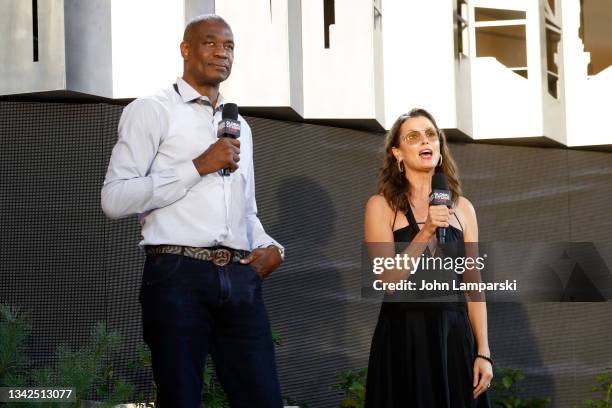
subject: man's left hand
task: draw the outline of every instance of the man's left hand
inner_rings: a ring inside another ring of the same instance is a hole
[[[276,248],[256,248],[248,256],[239,262],[243,264],[248,264],[255,269],[256,272],[263,280],[282,263],[282,258],[278,249]]]

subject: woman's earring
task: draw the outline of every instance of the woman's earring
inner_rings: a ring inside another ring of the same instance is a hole
[[[397,161],[398,165],[398,169],[401,174],[402,172],[403,174],[404,170],[402,166],[402,161],[400,160]]]
[[[441,167],[442,165],[443,160],[443,156],[441,154],[440,157],[439,161],[437,165],[437,167]]]

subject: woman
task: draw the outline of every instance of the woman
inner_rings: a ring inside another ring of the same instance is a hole
[[[487,335],[486,302],[396,302],[393,294],[388,292],[382,305],[371,347],[366,392],[366,408],[388,408],[489,407],[486,392],[493,375]],[[456,167],[445,138],[431,114],[422,109],[415,109],[399,117],[386,137],[384,162],[379,175],[379,194],[369,198],[365,213],[365,240],[369,243],[409,243],[403,252],[413,257],[435,253],[436,228],[447,228],[446,241],[474,242],[479,241],[475,211],[470,202],[462,196]],[[435,172],[442,172],[448,177],[453,205],[450,209],[445,206],[429,206],[432,178]],[[381,274],[383,282],[396,282],[402,279],[415,279],[407,272],[394,270]]]

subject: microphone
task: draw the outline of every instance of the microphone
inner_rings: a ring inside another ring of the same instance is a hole
[[[429,206],[438,205],[445,205],[449,208],[452,208],[451,193],[449,190],[448,180],[445,174],[441,173],[433,174],[432,181],[432,191],[429,198]],[[436,230],[436,234],[439,245],[446,243],[447,228],[442,228],[438,227]]]
[[[238,119],[238,106],[233,103],[227,103],[223,105],[222,114],[222,120],[219,122],[217,134],[218,138],[226,137],[234,139],[240,137],[240,131],[241,127],[240,122]],[[230,171],[228,167],[219,172],[220,175],[225,176],[230,176]]]

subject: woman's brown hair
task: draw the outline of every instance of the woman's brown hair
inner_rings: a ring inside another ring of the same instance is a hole
[[[405,114],[400,115],[387,134],[385,138],[385,144],[383,164],[379,171],[378,186],[378,192],[384,196],[392,209],[404,212],[408,210],[408,204],[407,195],[409,193],[410,185],[405,175],[399,171],[397,161],[392,152],[393,147],[398,148],[400,143],[400,129],[403,123],[408,119],[418,117],[425,117],[432,123],[438,135],[440,144],[440,152],[442,159],[441,166],[436,167],[436,173],[443,173],[447,176],[452,197],[452,201],[456,203],[461,194],[461,184],[459,179],[457,166],[449,150],[445,135],[443,131],[439,129],[433,116],[426,110],[420,108],[416,108]]]

